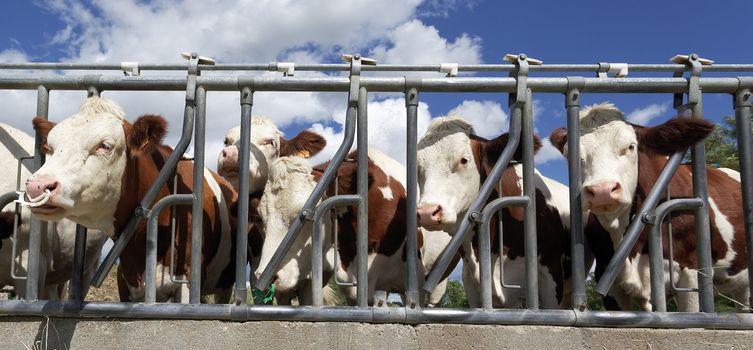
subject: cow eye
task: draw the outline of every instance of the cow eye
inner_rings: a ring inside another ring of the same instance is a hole
[[[227,136],[224,140],[224,144],[227,148],[228,147],[232,144],[230,139]]]
[[[113,146],[112,145],[108,143],[103,141],[97,147],[97,151],[100,152],[107,152],[111,151]]]
[[[460,164],[462,165],[466,165],[469,161],[469,159],[465,156],[460,159]]]
[[[632,151],[635,150],[636,146],[635,144],[630,144],[628,148],[628,149]]]
[[[274,140],[275,139],[269,138],[268,139],[264,139],[261,144],[262,145],[268,145],[273,144]]]

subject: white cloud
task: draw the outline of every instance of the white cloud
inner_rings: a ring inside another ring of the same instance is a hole
[[[465,33],[450,42],[439,34],[438,30],[433,26],[426,26],[419,20],[414,19],[400,25],[387,34],[388,42],[379,45],[372,49],[371,56],[384,63],[416,64],[421,63],[426,64],[450,62],[469,64],[481,63],[481,39],[477,37],[472,37]]]
[[[659,104],[651,104],[645,107],[636,109],[626,115],[626,120],[632,123],[640,125],[644,125],[648,123],[655,118],[667,112],[670,106],[670,103],[663,103]]]
[[[480,101],[476,100],[465,100],[458,106],[448,112],[448,115],[457,115],[462,117],[472,125],[479,136],[490,139],[498,136],[508,130],[508,117],[506,113],[498,102],[487,100]]]
[[[563,155],[561,154],[559,150],[552,145],[548,137],[541,140],[542,142],[542,146],[537,153],[534,158],[535,164],[540,165],[549,162],[553,160],[564,159]]]

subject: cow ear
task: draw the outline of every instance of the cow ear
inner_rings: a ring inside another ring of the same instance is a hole
[[[50,131],[56,124],[56,123],[48,121],[48,120],[40,116],[36,116],[38,117],[33,118],[32,122],[36,135],[40,138],[43,149],[47,143],[47,137]]]
[[[639,149],[646,151],[650,151],[661,154],[670,155],[676,152],[684,150],[688,147],[706,138],[713,130],[715,125],[707,120],[694,118],[673,118],[662,124],[652,127],[646,127],[634,126],[638,141]]]
[[[2,247],[2,240],[8,238],[12,235],[14,219],[15,215],[13,212],[4,211],[6,212],[0,212],[0,247]]]
[[[509,133],[504,133],[496,138],[488,141],[486,144],[485,149],[484,161],[492,165],[496,163],[496,162],[507,145],[509,140]],[[520,141],[512,159],[518,161],[522,160],[522,147]],[[537,135],[533,135],[534,149],[534,155],[541,147],[541,140]]]
[[[282,137],[280,139],[280,156],[297,156],[307,158],[315,155],[321,151],[326,145],[326,139],[320,135],[312,131],[304,130],[291,140],[288,140]]]
[[[567,142],[567,128],[561,127],[552,131],[549,137],[550,143],[562,153],[564,154],[564,147]]]
[[[130,129],[130,134],[126,136],[129,154],[133,157],[143,154],[149,154],[161,144],[167,132],[167,122],[163,117],[156,115],[143,115],[137,119]]]

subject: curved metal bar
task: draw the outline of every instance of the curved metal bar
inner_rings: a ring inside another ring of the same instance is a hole
[[[492,284],[493,278],[491,270],[492,270],[490,232],[489,226],[494,214],[500,210],[512,206],[528,206],[530,201],[528,197],[524,196],[516,196],[512,197],[506,197],[498,198],[489,203],[482,211],[478,229],[479,233],[478,239],[479,245],[479,255],[481,290],[481,296],[482,308],[487,309],[492,309]],[[520,288],[520,286],[507,286],[504,281],[503,266],[500,269],[500,281],[503,287],[510,288]],[[497,238],[501,241],[502,237]],[[504,263],[500,262],[501,266]]]
[[[351,206],[360,204],[360,196],[356,195],[341,195],[328,198],[320,203],[317,207],[313,220],[312,245],[311,285],[312,293],[312,302],[313,306],[323,306],[322,288],[320,286],[324,285],[322,268],[323,262],[323,249],[324,233],[322,227],[322,221],[327,213],[332,209],[339,206]],[[337,242],[333,242],[336,250]],[[332,263],[336,264],[339,262],[335,261]]]
[[[165,208],[176,205],[191,205],[195,198],[193,194],[174,194],[162,198],[156,203],[149,213],[148,217],[147,228],[146,253],[146,262],[144,275],[145,291],[145,303],[156,303],[156,275],[157,253],[158,217]]]
[[[698,198],[679,198],[667,201],[657,206],[653,214],[654,219],[649,223],[652,225],[648,240],[649,246],[650,279],[651,287],[651,299],[655,311],[666,312],[666,296],[664,278],[664,262],[661,232],[661,225],[667,215],[672,211],[688,209],[698,209],[704,205],[704,201]],[[674,258],[670,247],[669,258],[669,268],[670,284],[675,291],[683,291],[687,292],[695,290],[690,288],[677,288],[674,283],[673,270],[672,262]],[[670,233],[668,244],[671,246],[672,238]]]

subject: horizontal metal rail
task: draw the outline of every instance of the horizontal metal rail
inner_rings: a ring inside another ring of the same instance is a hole
[[[302,307],[286,306],[211,304],[162,304],[87,302],[82,303],[53,301],[24,301],[12,300],[0,303],[0,315],[15,316],[32,316],[45,315],[55,317],[74,317],[92,319],[122,318],[127,319],[178,319],[244,321],[297,321],[312,322],[331,321],[338,322],[405,323],[408,319],[405,307]],[[655,328],[692,328],[753,330],[753,314],[681,313],[614,312],[606,311],[550,310],[501,310],[425,308],[411,312],[410,319],[417,318],[423,323],[538,325],[597,327]]]
[[[186,89],[186,78],[179,76],[108,76],[104,75],[58,76],[47,76],[31,77],[24,75],[1,75],[0,80],[0,89],[36,90],[39,85],[44,85],[53,90],[85,90],[92,86],[105,90],[154,91],[182,91]],[[195,84],[202,86],[208,91],[239,91],[252,79],[254,83],[254,91],[317,91],[344,92],[350,89],[349,77],[338,76],[332,77],[265,77],[243,76],[198,76]],[[609,93],[681,93],[689,91],[687,78],[642,77],[640,78],[583,78],[583,85],[580,92]],[[418,78],[410,85],[424,92],[516,92],[516,79],[508,77],[440,77],[438,78]],[[708,77],[699,79],[699,85],[705,93],[733,93],[743,88],[753,88],[753,82],[732,77]],[[404,92],[407,87],[405,77],[361,77],[361,86],[372,92]],[[528,77],[528,86],[533,92],[556,93],[565,93],[568,88],[568,77]]]

